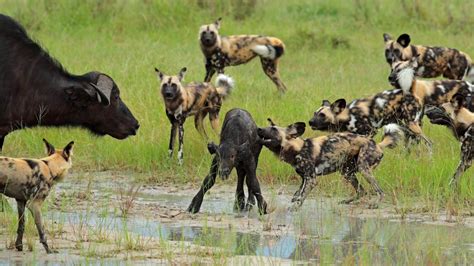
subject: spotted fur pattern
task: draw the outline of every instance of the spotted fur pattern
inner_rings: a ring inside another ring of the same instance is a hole
[[[430,110],[427,115],[432,123],[437,124],[444,125],[451,129],[454,135],[461,143],[461,158],[455,173],[452,178],[450,184],[454,186],[457,186],[460,176],[472,165],[474,158],[474,112],[471,112],[466,106],[466,100],[464,96],[460,94],[456,94],[449,103],[444,103],[441,107]]]
[[[201,26],[199,32],[199,38],[200,46],[205,58],[206,75],[204,81],[209,82],[216,71],[219,73],[224,73],[224,68],[230,66],[234,66],[247,63],[257,56],[260,57],[262,67],[266,75],[274,82],[278,89],[282,93],[286,91],[286,86],[281,80],[278,68],[279,59],[284,53],[285,47],[282,41],[277,38],[273,37],[258,35],[241,35],[223,36],[219,35],[219,31],[221,20],[220,17],[217,21],[211,24]]]
[[[169,76],[164,74],[155,68],[160,84],[160,92],[165,102],[166,114],[171,124],[171,133],[169,145],[169,155],[172,157],[177,130],[179,135],[179,143],[178,158],[180,163],[182,163],[183,157],[184,129],[184,123],[187,117],[191,116],[195,116],[195,127],[201,135],[207,137],[203,124],[203,120],[209,113],[209,119],[213,129],[218,133],[219,118],[219,114],[223,101],[231,92],[234,86],[234,81],[229,77],[222,74],[217,77],[215,85],[207,82],[195,82],[184,85],[180,82],[183,80],[186,68],[181,69],[180,73],[175,76]]]
[[[417,45],[410,45],[410,36],[407,34],[400,35],[397,40],[393,40],[389,34],[385,33],[384,35],[385,47],[385,57],[388,64],[391,65],[396,62],[409,60],[417,56],[418,67],[415,69],[415,73],[418,77],[431,78],[441,76],[450,79],[461,80],[466,79],[472,82],[474,81],[474,71],[471,58],[465,53],[456,49],[443,47],[437,47]]]
[[[24,230],[25,216],[24,212],[26,207],[31,211],[39,234],[40,241],[48,254],[54,252],[49,248],[45,234],[41,214],[41,207],[44,201],[49,194],[53,185],[64,178],[67,174],[72,165],[71,156],[74,142],[70,142],[63,150],[55,150],[53,146],[45,140],[48,156],[41,159],[23,159],[4,157],[0,157],[0,193],[17,201],[19,221],[15,246],[18,251],[23,251],[22,241]]]
[[[344,201],[344,203],[350,203],[365,194],[363,187],[358,181],[355,173],[360,172],[378,194],[378,201],[382,200],[384,193],[378,184],[372,172],[380,162],[383,156],[383,149],[386,147],[393,147],[397,142],[403,133],[397,125],[393,124],[387,127],[383,141],[378,144],[369,137],[351,133],[336,133],[326,136],[304,139],[299,137],[305,132],[305,125],[302,121],[285,127],[279,127],[273,124],[265,128],[259,128],[258,132],[263,144],[283,161],[291,165],[302,179],[301,186],[294,195],[292,200],[293,204],[292,208],[296,209],[300,207],[309,193],[316,185],[318,180],[318,176],[326,175],[338,171],[349,181],[356,191],[356,197]]]

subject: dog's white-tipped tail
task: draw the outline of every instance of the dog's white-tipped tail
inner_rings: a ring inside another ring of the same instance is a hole
[[[250,49],[263,58],[274,59],[275,59],[277,55],[277,51],[276,51],[275,47],[274,47],[270,45],[256,45]]]
[[[220,95],[224,98],[231,94],[232,91],[235,85],[235,83],[233,79],[231,77],[224,74],[219,74],[216,79],[215,85],[218,93]]]
[[[396,147],[398,143],[404,136],[404,132],[402,128],[397,124],[392,123],[385,126],[384,127],[384,136],[382,140],[378,145],[383,149],[386,147],[391,148],[392,148]]]

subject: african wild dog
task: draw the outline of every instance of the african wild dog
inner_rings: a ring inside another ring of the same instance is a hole
[[[245,210],[250,210],[255,204],[255,197],[257,198],[259,213],[263,214],[267,214],[267,204],[263,198],[258,180],[256,174],[257,165],[262,145],[257,134],[257,126],[249,112],[239,108],[228,111],[226,115],[223,124],[221,134],[219,147],[213,143],[208,144],[208,148],[210,153],[215,155],[212,162],[209,174],[205,178],[199,191],[193,199],[188,209],[189,212],[195,213],[199,212],[203,199],[205,193],[214,185],[218,173],[222,179],[226,180],[235,166],[238,178],[237,182],[236,197],[234,205],[234,210],[240,211]],[[248,188],[248,199],[246,204],[243,185],[245,180]]]
[[[347,107],[345,99],[339,99],[332,103],[327,100],[323,100],[322,105],[314,114],[312,118],[309,120],[309,124],[313,130],[318,130],[334,132],[341,132],[348,131],[352,133],[373,137],[381,127],[392,123],[396,123],[402,126],[408,137],[412,137],[413,135],[417,135],[416,131],[411,131],[416,117],[409,113],[401,110],[406,97],[401,89],[393,89],[387,90],[369,97],[353,100]],[[429,140],[421,134],[420,137],[430,144]]]
[[[425,110],[434,107],[442,105],[444,103],[449,102],[454,94],[459,93],[463,95],[467,98],[474,92],[474,86],[467,81],[455,80],[421,80],[416,78],[415,71],[418,65],[417,56],[407,61],[398,61],[393,63],[391,72],[388,78],[391,85],[398,89],[402,89],[405,95],[402,109],[405,114],[411,117],[416,117],[415,122],[409,125],[411,131],[421,135],[422,131],[420,126]]]
[[[449,103],[445,103],[438,108],[434,108],[428,111],[427,115],[430,119],[431,123],[445,125],[451,129],[454,135],[461,143],[461,159],[456,171],[449,184],[456,186],[459,181],[459,177],[472,165],[474,158],[474,112],[469,111],[466,107],[466,96],[459,94],[455,94]]]
[[[465,79],[474,82],[474,70],[471,58],[466,54],[456,49],[443,47],[436,47],[416,45],[410,45],[410,36],[407,34],[401,34],[395,42],[389,34],[384,33],[385,49],[385,57],[388,64],[391,65],[396,62],[409,60],[418,55],[417,63],[419,63],[415,69],[415,74],[420,77],[429,78],[440,76],[450,79],[460,80]]]
[[[207,138],[203,124],[203,120],[208,114],[212,128],[217,131],[219,123],[219,113],[223,101],[231,92],[234,86],[233,79],[225,75],[221,74],[217,77],[215,86],[210,83],[190,83],[186,85],[182,85],[182,81],[187,68],[182,68],[178,75],[174,76],[167,76],[155,68],[157,74],[160,81],[160,91],[165,103],[166,110],[166,114],[171,124],[171,132],[169,146],[169,155],[172,156],[177,130],[179,130],[179,142],[178,159],[182,164],[183,153],[184,123],[187,117],[195,115],[195,126],[199,133]]]
[[[291,209],[297,209],[303,202],[309,193],[316,185],[318,181],[317,177],[340,171],[346,180],[350,182],[356,191],[356,196],[340,203],[350,203],[364,195],[364,190],[356,178],[356,173],[360,172],[378,194],[378,202],[383,199],[384,194],[373,175],[372,171],[380,162],[383,156],[383,148],[388,147],[394,147],[403,133],[397,124],[391,124],[386,126],[383,140],[378,145],[373,139],[369,137],[351,133],[336,133],[326,136],[304,139],[299,137],[305,132],[305,122],[300,122],[292,124],[287,127],[278,127],[269,119],[271,126],[258,129],[258,134],[264,145],[282,160],[290,164],[302,178],[301,185],[292,198],[293,205]]]
[[[46,146],[48,156],[40,159],[21,159],[4,157],[0,157],[0,193],[15,199],[17,203],[19,221],[15,246],[18,251],[23,251],[22,241],[25,225],[25,205],[31,211],[39,234],[40,241],[48,253],[54,252],[49,248],[45,234],[41,214],[41,207],[44,201],[50,192],[53,185],[62,180],[67,174],[72,165],[71,159],[74,142],[70,142],[63,150],[57,150],[49,143],[44,138],[43,140]]]
[[[282,93],[286,91],[286,85],[281,81],[278,68],[279,58],[284,54],[285,47],[282,41],[277,38],[273,37],[257,35],[242,35],[220,36],[218,31],[221,23],[221,17],[213,23],[201,26],[199,32],[199,36],[200,46],[205,58],[206,75],[204,81],[209,82],[216,71],[219,73],[224,73],[224,68],[228,66],[233,66],[243,64],[248,62],[258,55],[260,57],[262,66],[265,73],[276,85],[278,89]]]

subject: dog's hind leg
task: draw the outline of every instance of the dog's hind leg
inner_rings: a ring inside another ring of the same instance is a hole
[[[203,198],[205,194],[215,183],[216,178],[218,169],[218,161],[217,156],[214,156],[209,173],[204,180],[200,189],[193,199],[190,205],[187,209],[188,212],[195,213],[199,212],[200,208],[202,204]]]
[[[466,138],[462,143],[461,150],[461,160],[457,168],[455,173],[450,182],[450,186],[456,188],[458,184],[460,176],[472,165],[474,158],[474,149],[471,147],[474,147],[474,142],[473,144],[474,139],[470,139]]]
[[[219,135],[219,110],[215,111],[213,111],[209,113],[209,118],[211,125],[212,128],[217,135]]]
[[[353,202],[359,199],[363,196],[365,195],[365,191],[363,187],[359,182],[355,174],[357,170],[355,168],[354,170],[346,171],[342,172],[345,179],[346,180],[350,183],[355,190],[357,194],[353,197],[339,202],[341,204],[348,204]]]
[[[26,202],[21,200],[16,200],[17,201],[18,217],[18,221],[17,238],[15,243],[15,247],[18,251],[22,251],[23,250],[23,246],[22,242],[25,226],[25,208]]]
[[[56,253],[56,252],[50,249],[47,243],[47,239],[44,230],[41,213],[41,205],[43,201],[39,199],[35,199],[28,204],[28,207],[34,218],[36,227],[39,235],[41,244],[43,245],[45,249],[48,254],[52,253]]]
[[[202,137],[203,136],[207,141],[208,137],[207,134],[203,125],[203,121],[205,117],[207,114],[207,110],[202,110],[198,112],[197,112],[195,116],[194,121],[195,127]]]
[[[261,61],[262,67],[265,73],[274,83],[277,87],[280,92],[281,93],[285,93],[287,89],[286,86],[281,79],[280,76],[278,68],[278,59],[269,59],[261,57]]]

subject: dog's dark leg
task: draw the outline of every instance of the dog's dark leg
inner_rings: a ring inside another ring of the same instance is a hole
[[[178,156],[178,160],[179,164],[182,164],[183,162],[183,155],[184,137],[184,121],[180,121],[178,129],[179,141]]]
[[[316,175],[305,175],[303,179],[303,183],[304,182],[300,191],[300,195],[292,200],[292,205],[290,208],[291,211],[296,211],[303,203],[306,198],[312,190],[317,184],[318,181]]]
[[[234,211],[243,211],[245,208],[245,199],[244,186],[243,188],[246,173],[244,168],[238,167],[236,168],[238,177],[236,191],[236,196],[234,204]]]
[[[193,199],[190,205],[187,210],[188,212],[195,213],[199,212],[203,199],[203,198],[205,194],[215,183],[218,167],[218,161],[217,156],[214,156],[210,169],[209,173],[204,180],[200,189]]]
[[[248,160],[248,162],[246,166],[246,183],[250,191],[252,191],[252,194],[256,197],[259,211],[260,215],[267,214],[267,204],[262,195],[259,182],[256,175],[256,166],[254,162],[253,158]]]
[[[261,61],[262,67],[265,73],[274,83],[277,87],[280,92],[280,93],[284,93],[287,89],[285,84],[281,81],[280,75],[278,69],[278,59],[270,60],[272,59],[261,58]]]
[[[220,108],[216,109],[218,110],[214,110],[211,112],[209,112],[209,118],[211,125],[212,128],[217,135],[219,135],[219,114]]]
[[[23,247],[22,242],[25,226],[25,209],[26,201],[16,200],[17,201],[18,217],[18,221],[17,238],[15,244],[15,248],[19,251],[23,251]]]
[[[169,146],[169,151],[168,149],[169,157],[171,158],[173,154],[174,146],[176,138],[178,126],[178,122],[173,115],[169,114],[166,112],[168,118],[171,124],[171,128]]]
[[[51,250],[48,245],[47,243],[47,239],[44,230],[44,228],[41,215],[41,208],[42,200],[33,200],[33,201],[29,203],[28,207],[34,218],[36,227],[40,238],[40,241],[48,254],[53,253],[55,253],[55,251]]]
[[[358,182],[355,172],[351,172],[347,173],[344,173],[344,177],[353,187],[356,191],[356,196],[339,202],[341,204],[348,204],[359,199],[364,195],[365,195],[365,191],[362,185]]]
[[[194,118],[195,127],[196,129],[200,134],[202,136],[203,136],[207,141],[208,137],[203,125],[203,120],[207,114],[209,112],[206,110],[202,110],[198,112],[197,112]]]
[[[210,82],[212,78],[216,71],[215,69],[210,62],[210,60],[208,59],[206,59],[206,63],[205,66],[206,70],[206,74],[205,77],[204,82]]]
[[[377,202],[374,204],[370,204],[368,208],[378,208],[378,203],[382,201],[384,197],[384,193],[380,186],[373,175],[372,171],[379,163],[383,157],[383,153],[376,153],[373,147],[366,146],[361,149],[359,153],[358,160],[358,168],[359,172],[363,175],[366,180],[376,192],[378,196]]]

